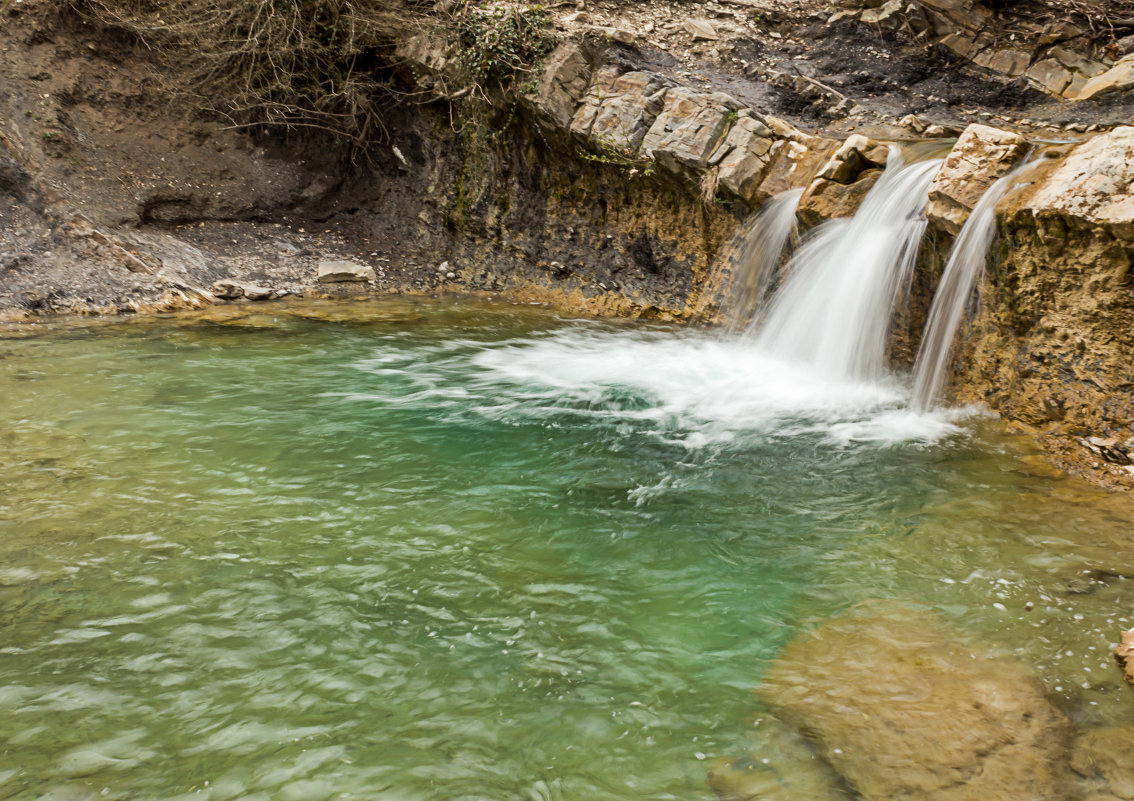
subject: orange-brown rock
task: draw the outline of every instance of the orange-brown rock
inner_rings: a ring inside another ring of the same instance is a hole
[[[781,718],[806,734],[820,754],[861,798],[871,801],[988,801],[995,799],[1026,801],[1064,797],[1069,774],[1063,767],[1068,723],[1047,699],[1043,687],[1028,666],[971,641],[963,632],[933,613],[888,605],[867,605],[788,645],[766,676],[758,694]]]
[[[1132,686],[1134,686],[1134,630],[1128,630],[1121,633],[1121,640],[1115,651],[1116,660],[1123,671],[1125,680]]]

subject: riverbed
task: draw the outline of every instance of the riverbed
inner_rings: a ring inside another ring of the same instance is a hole
[[[834,380],[764,354],[750,337],[654,324],[565,319],[546,309],[494,303],[391,299],[387,301],[273,304],[124,320],[73,320],[4,328],[0,340],[0,798],[713,799],[705,777],[714,759],[765,749],[755,688],[788,641],[860,604],[880,599],[931,611],[1033,669],[1058,710],[1083,730],[1128,722],[1134,702],[1110,655],[1120,631],[1134,626],[1132,503],[1059,474],[1021,437],[978,408],[908,412],[909,381],[900,373],[867,383]]]

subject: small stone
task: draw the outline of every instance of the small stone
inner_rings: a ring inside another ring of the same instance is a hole
[[[898,121],[898,125],[906,128],[916,133],[921,133],[925,131],[926,126],[916,115],[910,114],[903,117]]]
[[[943,138],[949,134],[944,127],[936,124],[932,124],[927,127],[924,132],[924,136],[931,138]]]
[[[692,37],[694,41],[702,40],[707,41],[715,41],[719,39],[719,35],[713,23],[709,20],[705,18],[699,18],[691,17],[684,20],[684,28]]]
[[[344,260],[330,260],[319,262],[317,280],[323,283],[354,282],[365,282],[375,280],[376,276],[373,268],[357,262]]]

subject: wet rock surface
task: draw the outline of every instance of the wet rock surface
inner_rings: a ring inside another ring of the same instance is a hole
[[[934,178],[929,194],[930,200],[926,212],[928,219],[938,227],[953,235],[958,233],[979,199],[995,180],[1007,172],[1026,154],[1030,147],[1024,138],[1016,134],[983,125],[975,124],[967,127],[949,153],[941,169]]]
[[[1132,687],[1134,687],[1134,630],[1122,632],[1120,642],[1115,651],[1115,656],[1119,666],[1122,670],[1125,681]]]
[[[1039,681],[1025,665],[992,652],[934,614],[890,604],[868,604],[790,644],[766,676],[758,693],[780,718],[805,734],[822,756],[860,797],[867,799],[1042,799],[1066,796],[1070,778],[1064,767],[1069,723],[1049,702]]]
[[[1134,762],[1129,758],[1134,752],[1134,726],[1118,726],[1088,731],[1076,739],[1072,752],[1071,765],[1076,774],[1085,779],[1091,793],[1088,797],[1099,801],[1106,799],[1134,799]]]

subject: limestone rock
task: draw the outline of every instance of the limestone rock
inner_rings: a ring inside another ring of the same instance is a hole
[[[1073,75],[1058,59],[1050,58],[1040,61],[1028,68],[1024,74],[1032,85],[1049,94],[1057,96],[1061,96],[1073,80]]]
[[[586,93],[598,54],[597,55],[586,41],[568,41],[556,48],[547,58],[534,102],[536,108],[545,115],[559,128],[568,128],[575,113]]]
[[[812,182],[801,199],[798,212],[801,220],[807,225],[812,226],[829,219],[851,217],[857,210],[870,190],[881,176],[881,170],[871,169],[856,177],[855,181],[845,183],[834,180],[820,178]]]
[[[860,134],[854,134],[847,139],[832,155],[826,164],[820,170],[817,177],[842,184],[852,184],[863,171],[873,166],[883,166],[889,157],[887,147]]]
[[[1019,75],[1027,69],[1031,59],[1031,52],[1010,48],[988,49],[979,53],[973,58],[973,62],[990,70],[1004,75],[1013,76]]]
[[[703,18],[697,18],[689,17],[684,22],[684,28],[692,37],[694,41],[702,40],[707,41],[714,41],[719,39],[719,35],[714,25],[710,20]]]
[[[211,288],[213,294],[219,298],[229,300],[242,298],[254,301],[265,300],[271,298],[275,292],[272,288],[229,279],[224,279],[214,282]]]
[[[594,83],[588,90],[583,103],[572,120],[570,130],[576,136],[600,146],[613,148],[627,152],[636,152],[664,105],[666,82],[661,76],[641,70],[619,74],[617,67],[605,66],[599,70]]]
[[[1091,78],[1070,98],[1076,100],[1084,100],[1110,92],[1128,90],[1134,88],[1134,53],[1123,57],[1108,70]]]
[[[790,137],[778,151],[760,187],[760,191],[769,197],[790,189],[808,186],[836,148],[838,143],[830,140],[802,135]],[[778,132],[777,127],[778,120],[769,116],[768,125]]]
[[[357,262],[344,260],[319,261],[317,279],[324,283],[351,282],[363,282],[375,280],[376,276],[372,267]]]
[[[811,636],[791,642],[766,676],[759,695],[776,710],[778,717],[805,733],[820,753],[864,801],[984,801],[993,797],[1027,801],[1064,797],[1068,775],[1063,769],[1068,723],[1049,703],[1041,683],[1024,664],[995,655],[934,614],[889,604],[874,604],[824,625]]]
[[[700,94],[683,87],[675,87],[665,92],[663,109],[642,141],[641,152],[652,157],[660,164],[672,172],[679,172],[680,165],[700,171],[705,168],[727,125],[727,115],[740,104],[728,96],[719,94],[709,95]]]
[[[1076,147],[1053,172],[1046,176],[1037,190],[1028,200],[1028,205],[1037,213],[1054,212],[1108,228],[1121,239],[1134,239],[1134,134],[1134,127],[1124,126],[1094,137]]]
[[[784,144],[766,124],[759,119],[746,115],[740,116],[728,132],[724,140],[710,158],[709,163],[718,166],[718,183],[727,191],[744,200],[754,208],[771,196],[759,188],[777,154]]]
[[[1129,800],[1134,799],[1134,762],[1131,758],[1134,753],[1134,726],[1117,726],[1088,731],[1076,740],[1072,751],[1071,766],[1075,772],[1103,788],[1113,796]]]
[[[1122,632],[1120,643],[1116,649],[1115,654],[1117,662],[1124,672],[1124,677],[1127,683],[1134,687],[1134,630]]]
[[[954,235],[958,233],[984,191],[998,178],[1008,171],[1027,151],[1027,142],[1016,134],[982,125],[974,124],[967,127],[953,147],[930,186],[927,216],[932,223]]]

